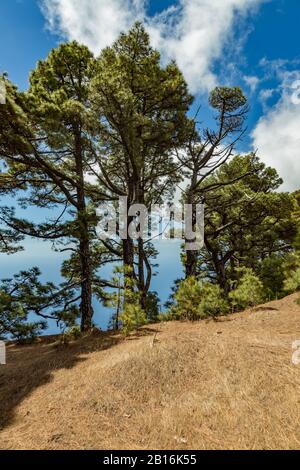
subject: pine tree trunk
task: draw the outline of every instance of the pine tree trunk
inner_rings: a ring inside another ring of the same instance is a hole
[[[126,228],[126,234],[127,238],[122,240],[123,250],[123,266],[125,269],[129,268],[129,272],[124,273],[126,276],[131,278],[133,277],[134,261],[134,247],[133,240],[130,238],[129,233],[129,227],[133,220],[133,216],[129,216],[127,217]],[[127,216],[129,211],[130,205],[130,201],[132,200],[131,189],[129,189],[129,196],[127,200]]]
[[[223,290],[225,294],[228,294],[229,290],[229,285],[228,283],[226,267],[227,257],[223,257],[222,259],[219,258],[218,253],[218,252],[214,250],[212,244],[210,244],[208,237],[204,236],[205,240],[205,244],[210,254],[212,264],[213,264],[216,275],[217,280],[219,285]]]
[[[186,278],[197,275],[197,263],[198,259],[199,251],[195,250],[186,250],[186,257],[185,268]],[[195,196],[194,192],[192,188],[195,187],[197,179],[194,173],[191,184],[191,188],[188,194],[187,200],[187,204],[192,205],[193,209],[192,210],[192,229],[195,233],[197,228],[196,225],[196,211]],[[187,240],[186,238],[186,243],[196,242],[196,240]]]
[[[77,187],[77,218],[79,234],[79,249],[81,283],[81,300],[80,305],[81,327],[81,331],[89,331],[92,327],[93,310],[92,305],[92,281],[91,264],[90,247],[89,224],[87,219],[85,195],[83,156],[81,130],[77,128],[75,132],[75,151],[76,171],[78,180]]]
[[[142,238],[141,237],[138,241],[138,262],[139,280],[140,302],[141,308],[146,311],[147,305],[147,292],[148,294],[147,287],[145,282],[144,261],[144,242]]]
[[[138,240],[138,284],[140,295],[140,306],[146,313],[147,309],[147,298],[151,283],[152,276],[152,272],[151,267],[144,249],[144,240],[142,234]],[[145,204],[144,191],[142,187],[139,184],[136,191],[137,196],[137,200],[138,204]],[[141,224],[138,229],[141,230]]]
[[[229,293],[229,287],[227,279],[226,267],[225,267],[224,263],[219,263],[219,265],[217,267],[218,282],[220,286],[223,290],[226,295]]]
[[[89,331],[92,327],[92,319],[93,315],[92,300],[92,292],[90,262],[90,255],[89,242],[88,238],[83,237],[83,238],[80,242],[80,258],[82,282],[81,285],[81,301],[80,305],[81,323],[81,331]]]
[[[188,250],[186,253],[186,262],[185,264],[186,278],[197,275],[197,265],[198,255],[198,251],[196,251]]]
[[[127,240],[123,240],[123,264],[125,268],[130,268],[130,272],[126,273],[129,277],[133,277],[134,259],[134,249],[133,242],[132,240],[128,238]]]

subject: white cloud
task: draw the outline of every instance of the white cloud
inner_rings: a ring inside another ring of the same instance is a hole
[[[258,153],[262,160],[268,165],[276,168],[284,181],[283,190],[294,190],[300,188],[300,86],[300,71],[296,72],[285,72],[282,83],[280,86],[281,96],[276,105],[268,109],[265,114],[259,121],[252,134],[254,148],[258,149]]]
[[[150,33],[153,44],[161,51],[163,60],[175,59],[183,72],[193,93],[210,90],[218,81],[213,69],[214,60],[220,58],[227,40],[231,37],[234,23],[236,19],[249,13],[255,7],[266,0],[180,0],[171,7],[153,17],[147,16],[146,9],[147,0],[43,0],[43,10],[50,28],[57,31],[69,39],[75,39],[87,45],[97,54],[104,47],[111,44],[117,37],[121,31],[126,31],[137,19],[145,22]]]
[[[145,13],[144,8],[145,4],[144,0],[46,0],[42,0],[42,10],[47,19],[49,28],[61,34],[65,37],[71,40],[76,40],[87,45],[94,53],[98,53],[103,48],[111,44],[117,38],[121,31],[126,30],[130,28],[134,20],[143,20]]]
[[[233,26],[236,19],[249,13],[251,9],[260,4],[262,0],[180,0],[177,12],[155,18],[150,21],[150,25],[155,31],[151,35],[158,48],[166,59],[175,59],[182,70],[193,93],[200,91],[208,91],[217,84],[217,78],[213,69],[214,61],[221,56],[227,41],[232,36]],[[237,40],[237,45],[241,44]]]
[[[263,89],[265,90],[261,90],[259,94],[259,98],[263,104],[264,104],[272,97],[276,90],[274,89]]]
[[[244,76],[244,80],[245,82],[249,87],[251,91],[251,93],[254,93],[256,91],[258,84],[259,86],[260,80],[258,77],[254,76]]]

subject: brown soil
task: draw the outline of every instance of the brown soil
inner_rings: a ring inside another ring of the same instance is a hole
[[[166,323],[144,328],[136,335],[124,341],[120,335],[108,333],[98,333],[65,346],[59,344],[57,337],[49,337],[32,346],[8,345],[8,364],[0,367],[0,449],[300,449],[300,367],[292,364],[292,343],[300,338],[300,307],[295,302],[297,295],[292,296],[249,311],[224,318],[217,322],[212,321],[195,323]]]

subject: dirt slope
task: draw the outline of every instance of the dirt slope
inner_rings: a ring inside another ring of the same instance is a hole
[[[37,345],[24,347],[8,346],[8,364],[0,367],[0,449],[253,449],[300,449],[300,367],[292,364],[292,343],[300,338],[300,308],[295,302],[295,295],[255,310],[231,316],[218,322],[182,323],[161,324],[145,328],[136,336],[125,341],[118,335],[98,334],[65,347],[56,345],[55,338],[50,338]]]

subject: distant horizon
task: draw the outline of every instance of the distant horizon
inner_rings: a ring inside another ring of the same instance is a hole
[[[60,273],[61,261],[67,257],[62,254],[53,251],[49,242],[31,239],[27,239],[23,244],[25,249],[19,253],[8,255],[0,253],[0,280],[10,278],[15,274],[22,270],[27,270],[37,266],[41,271],[41,280],[44,282],[53,282],[58,283],[63,280]],[[171,289],[175,281],[183,277],[184,273],[179,253],[179,248],[182,242],[175,240],[154,241],[154,243],[159,250],[159,254],[157,260],[160,269],[157,276],[153,278],[151,291],[158,292],[161,308],[169,298],[172,292]],[[94,305],[95,315],[93,320],[96,325],[104,331],[107,330],[113,313],[113,309],[105,307],[95,300]],[[55,321],[48,321],[48,327],[41,335],[61,334],[61,329],[57,326]],[[106,278],[111,278],[113,274],[113,267],[102,268],[101,272]],[[31,315],[29,320],[36,320],[36,315]]]

